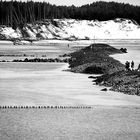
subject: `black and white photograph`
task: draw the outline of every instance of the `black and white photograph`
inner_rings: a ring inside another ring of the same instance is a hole
[[[0,140],[140,140],[140,0],[48,0],[0,0]]]

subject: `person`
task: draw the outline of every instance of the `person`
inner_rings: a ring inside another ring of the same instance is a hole
[[[131,68],[133,71],[134,67],[134,61],[132,61],[131,64]]]
[[[126,61],[125,66],[126,70],[130,70],[130,62]]]
[[[138,71],[140,71],[140,63],[138,66]]]

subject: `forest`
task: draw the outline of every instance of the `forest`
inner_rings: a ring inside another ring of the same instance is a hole
[[[80,7],[77,7],[73,5],[71,6],[59,6],[53,5],[49,3],[43,2],[37,2],[29,1],[25,2],[19,1],[4,1],[0,0],[0,25],[4,25],[13,27],[14,28],[20,27],[21,28],[27,23],[32,23],[32,24],[37,21],[43,21],[46,19],[59,19],[66,18],[70,19],[91,20],[97,20],[101,21],[114,19],[117,18],[125,18],[135,20],[139,25],[140,23],[140,17],[139,19],[140,11],[140,6],[136,6],[128,4],[112,2],[105,2],[101,1],[99,2],[95,2],[91,4],[84,5]]]

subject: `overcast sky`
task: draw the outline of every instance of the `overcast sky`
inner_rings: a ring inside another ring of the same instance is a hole
[[[52,4],[61,5],[70,5],[81,6],[82,5],[91,3],[97,1],[95,0],[33,0],[36,1],[43,1],[48,2]],[[101,0],[104,1],[113,1],[120,2],[129,3],[135,5],[139,5],[140,7],[140,0]]]

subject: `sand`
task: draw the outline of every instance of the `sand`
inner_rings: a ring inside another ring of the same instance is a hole
[[[92,80],[87,77],[91,75],[77,74],[65,71],[61,71],[69,66],[67,64],[39,63],[0,63],[0,105],[74,105],[72,106],[79,105],[89,105],[93,106],[96,105],[103,105],[118,106],[123,105],[127,106],[131,105],[136,106],[140,106],[140,99],[136,96],[132,96],[110,91],[106,92],[101,91],[104,87],[93,85]],[[23,50],[29,53],[31,50],[33,54],[34,53],[39,50],[40,51],[45,52],[49,55],[53,55],[48,51],[54,51],[53,54],[57,55],[61,52],[62,53],[71,51],[75,47],[85,45],[92,42],[92,40],[86,41],[76,41],[72,42],[68,41],[46,40],[48,41],[42,41],[34,42],[32,46],[24,45],[26,46],[17,46],[4,44],[0,45],[0,51],[4,50],[9,52],[13,51],[15,54],[19,51]],[[139,48],[140,40],[96,40],[96,43],[100,42],[104,43],[108,43],[118,48],[124,47],[128,47],[128,57],[131,52],[135,51],[135,55],[133,59],[138,61],[140,59],[134,59],[139,57]],[[128,58],[125,58],[125,54],[121,55],[124,56],[121,60],[125,61]],[[67,47],[67,44],[70,44],[70,48]],[[58,49],[58,54],[56,51]],[[112,56],[115,57],[116,55]]]
[[[2,61],[0,71],[0,106],[9,105],[18,105],[16,106],[25,105],[36,105],[34,106],[43,105],[57,106],[64,105],[68,106],[70,105],[74,106],[81,105],[87,106],[88,105],[92,106],[97,105],[104,105],[117,106],[124,105],[128,106],[131,105],[140,106],[140,98],[137,97],[111,91],[106,92],[100,90],[106,87],[101,86],[93,85],[92,80],[87,77],[91,75],[79,74],[65,71],[61,71],[68,68],[68,64],[60,63],[12,63],[3,63]]]
[[[5,74],[5,80],[3,74],[1,74],[0,84],[2,89],[2,82],[3,84],[3,91],[1,88],[0,95],[1,93],[0,104],[3,105],[48,105],[60,105],[83,106],[89,105],[93,107],[90,109],[0,109],[0,140],[67,140],[65,139],[74,140],[140,140],[140,98],[136,96],[125,95],[121,93],[111,92],[113,91],[105,92],[101,92],[100,90],[105,87],[100,87],[92,84],[91,79],[87,79],[88,75],[76,74],[61,71],[66,65],[62,65],[59,67],[54,67],[58,70],[53,69],[53,71],[46,70],[44,73],[44,66],[42,66],[42,71],[37,68],[34,72],[31,67],[23,70],[19,69],[18,71],[11,67],[9,75]],[[99,42],[106,42],[111,44],[119,48],[123,47],[128,45],[127,42],[134,46],[139,45],[139,42],[133,40],[129,41],[125,40],[102,40]],[[68,46],[64,43],[60,48],[65,49],[65,51],[69,52],[68,48],[65,47]],[[77,45],[82,47],[82,43],[74,42],[73,47]],[[46,95],[46,88],[53,89],[48,92],[49,94]],[[19,90],[24,93],[22,97],[19,93]],[[52,74],[54,79],[52,80],[49,74]],[[12,96],[6,91],[10,91],[14,96]],[[13,88],[17,86],[21,88],[17,88],[17,91]],[[87,40],[84,44],[88,44]],[[58,45],[56,40],[55,45]],[[64,76],[66,78],[61,78]],[[36,94],[36,96],[32,95]]]
[[[140,108],[132,107],[126,108],[128,107],[112,107],[96,106],[91,109],[0,109],[0,139],[3,140],[67,140],[65,139],[72,140],[138,140],[140,137]]]

